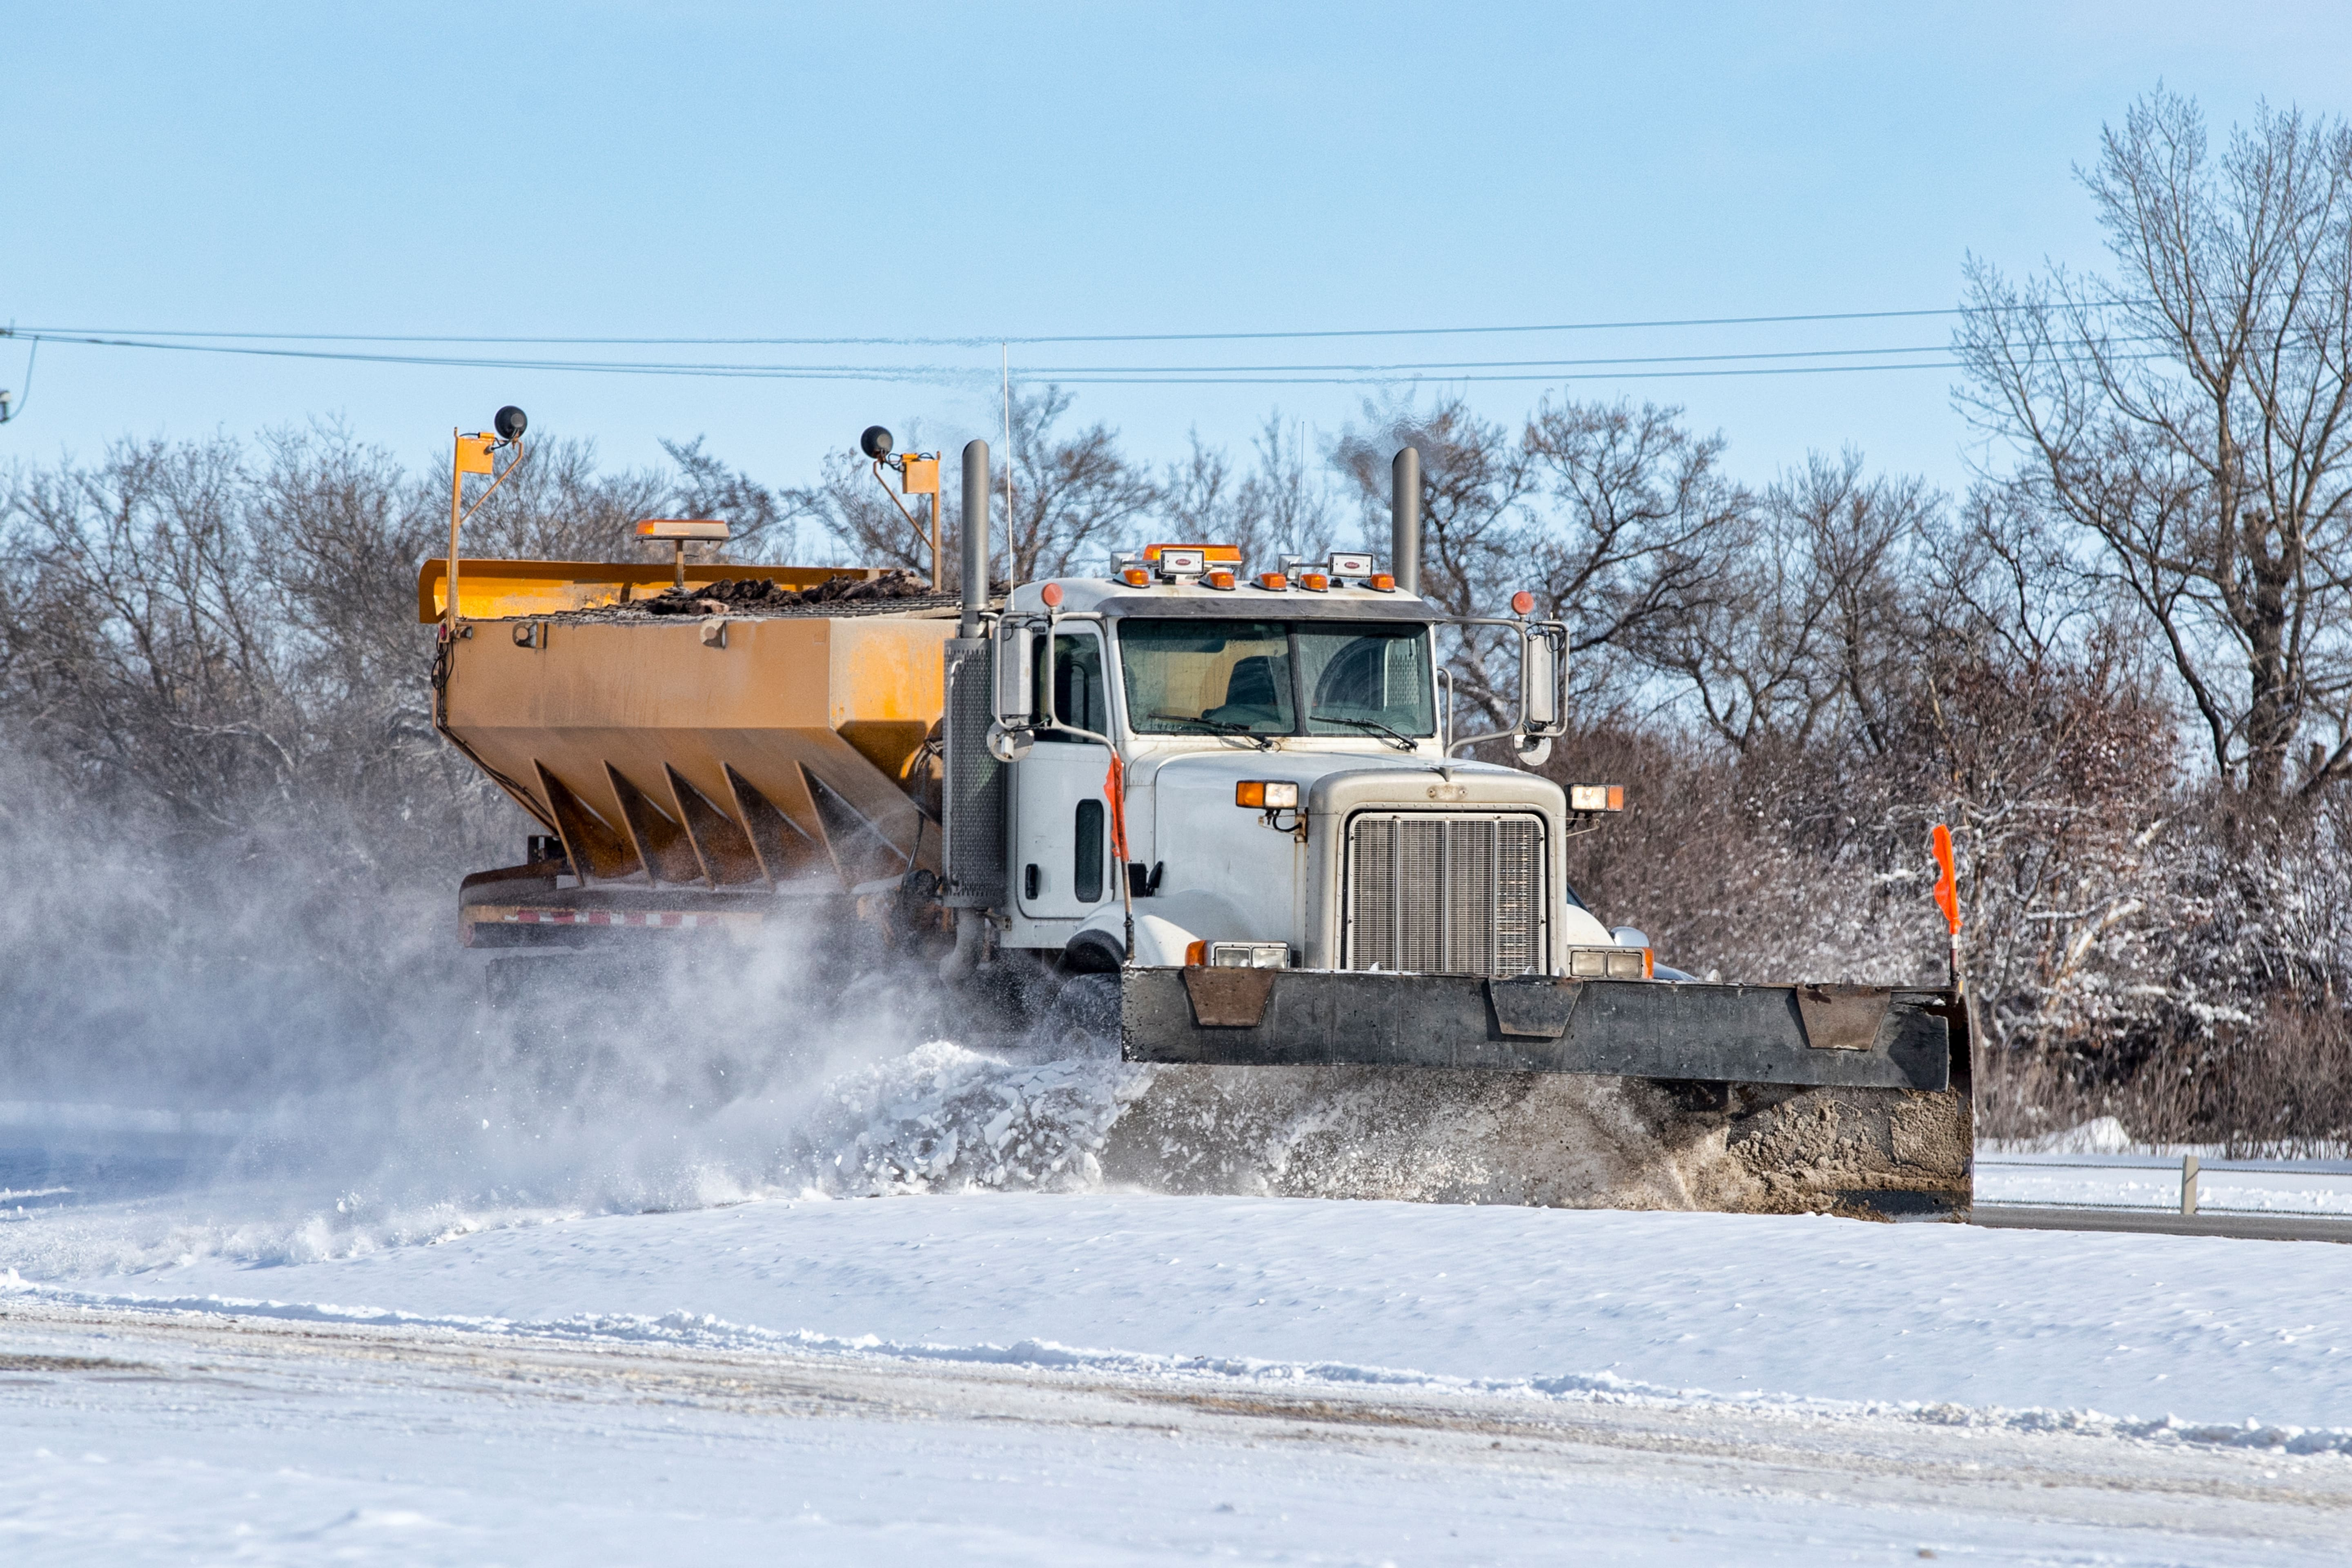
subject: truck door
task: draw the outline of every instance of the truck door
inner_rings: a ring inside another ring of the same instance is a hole
[[[1012,876],[1019,910],[1031,919],[1081,919],[1118,894],[1104,784],[1110,759],[1103,746],[1060,729],[1039,729],[1031,752],[1013,767],[1014,824]],[[1056,635],[1053,655],[1055,712],[1063,723],[1101,733],[1110,733],[1109,702],[1101,637],[1092,629],[1075,629]],[[1039,659],[1035,712],[1043,714],[1045,660]]]

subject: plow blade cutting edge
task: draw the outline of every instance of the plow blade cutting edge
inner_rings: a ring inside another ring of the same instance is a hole
[[[1132,1061],[1233,1065],[1353,1065],[1561,1072],[1669,1079],[1941,1091],[1950,1087],[1949,992],[1856,986],[1762,986],[1561,980],[1197,967],[1126,970],[1121,979],[1122,1053]]]

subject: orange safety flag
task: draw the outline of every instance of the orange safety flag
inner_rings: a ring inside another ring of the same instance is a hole
[[[498,438],[488,435],[461,435],[456,438],[457,471],[460,474],[490,474],[494,472],[493,453]]]
[[[1119,873],[1123,878],[1129,857],[1124,822],[1123,798],[1124,795],[1123,763],[1118,753],[1112,752],[1104,784],[1104,795],[1109,805],[1113,857],[1121,868]]]
[[[1934,889],[1934,899],[1947,919],[1951,933],[1958,934],[1962,925],[1958,897],[1956,872],[1950,831],[1946,825],[1937,824],[1932,830],[1932,847],[1934,857],[1940,868],[1940,875]]]

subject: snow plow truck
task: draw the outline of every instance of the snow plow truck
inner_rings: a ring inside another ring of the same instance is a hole
[[[1476,626],[1519,658],[1517,721],[1500,734],[1454,735],[1439,643],[1453,619],[1419,594],[1419,455],[1395,455],[1391,552],[1254,563],[1217,541],[1153,544],[1094,575],[992,584],[988,445],[963,448],[959,585],[940,560],[939,457],[900,453],[877,426],[861,446],[931,556],[929,581],[901,570],[690,563],[689,547],[724,542],[723,520],[646,519],[635,529],[673,558],[606,563],[463,559],[467,475],[496,488],[521,458],[522,414],[502,409],[493,432],[459,436],[449,552],[419,571],[418,617],[437,626],[434,713],[438,730],[540,825],[522,863],[467,876],[458,893],[461,941],[507,958],[732,942],[779,921],[865,922],[963,1019],[1083,1035],[1142,1072],[1101,1159],[1107,1175],[1170,1189],[1952,1219],[1969,1207],[1972,1150],[1967,1011],[1956,988],[1700,982],[1659,962],[1638,929],[1604,925],[1570,885],[1568,843],[1624,809],[1622,789],[1535,773],[1565,731],[1568,627],[1535,617],[1529,595]],[[1483,742],[1510,764],[1458,756]]]

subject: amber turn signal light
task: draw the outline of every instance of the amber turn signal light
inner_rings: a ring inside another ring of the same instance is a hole
[[[1204,940],[1195,940],[1188,944],[1185,956],[1186,967],[1196,967],[1206,966],[1208,963],[1208,942]]]
[[[1294,781],[1241,781],[1236,784],[1235,804],[1239,806],[1259,810],[1297,809],[1299,803],[1299,784]]]

